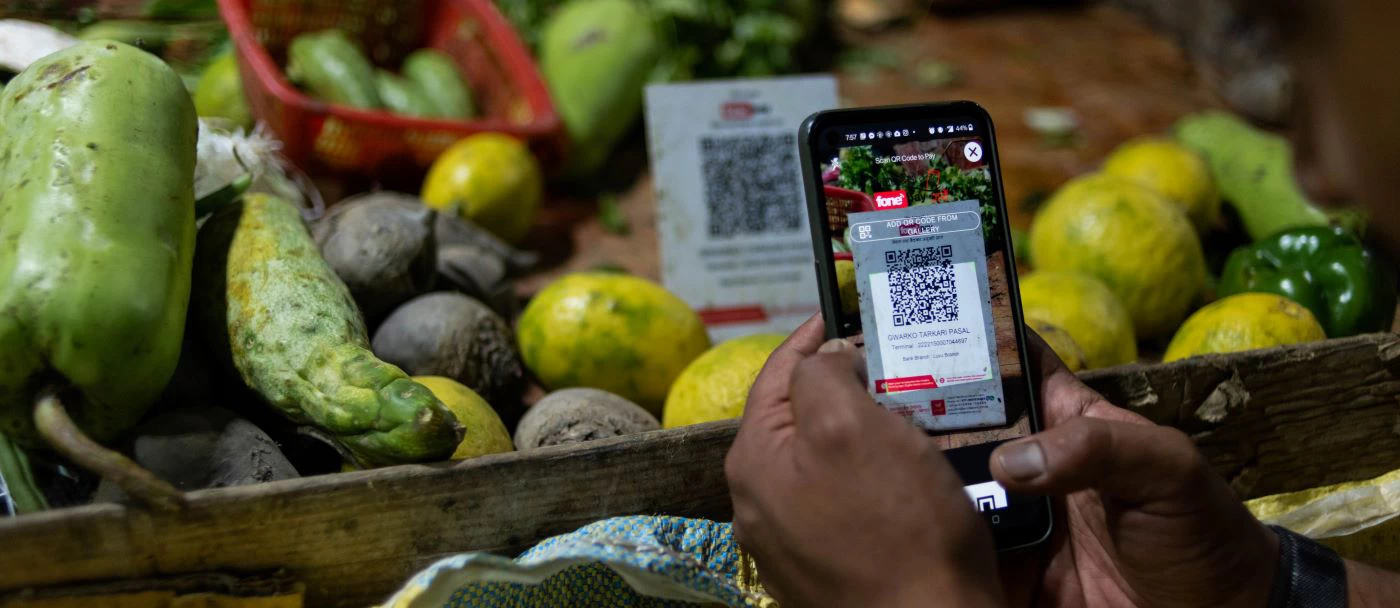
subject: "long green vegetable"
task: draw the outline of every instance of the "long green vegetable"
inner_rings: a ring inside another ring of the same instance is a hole
[[[401,370],[376,358],[370,351],[366,330],[349,292],[321,256],[296,207],[280,199],[252,193],[213,214],[200,229],[196,256],[193,319],[206,342],[222,352],[246,384],[291,420],[318,428],[333,436],[364,466],[448,459],[461,439],[464,430],[445,405]]]

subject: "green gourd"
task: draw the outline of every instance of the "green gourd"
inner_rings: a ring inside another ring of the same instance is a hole
[[[280,198],[254,193],[214,213],[199,230],[191,319],[205,341],[215,349],[250,388],[292,421],[313,426],[331,436],[361,467],[448,459],[463,437],[463,428],[443,403],[400,369],[380,360],[370,350],[366,328],[349,291],[322,257],[297,208]]]
[[[402,75],[415,85],[433,107],[433,115],[446,118],[465,119],[473,117],[476,111],[471,90],[452,59],[440,52],[430,49],[421,49],[409,55],[402,67]]]
[[[314,96],[330,103],[365,109],[379,109],[382,103],[377,92],[373,65],[343,31],[333,29],[296,36],[288,47],[288,76],[311,92]]]
[[[54,447],[82,466],[121,480],[132,496],[168,506],[179,502],[178,494],[121,456],[92,442],[110,440],[133,426],[162,391],[174,371],[182,344],[195,235],[193,178],[196,153],[197,121],[193,104],[179,76],[157,57],[116,41],[92,41],[46,56],[15,77],[0,97],[0,249],[0,430],[20,449]],[[127,485],[132,481],[156,487],[154,495]],[[6,470],[6,479],[24,478],[24,474]]]
[[[376,71],[375,75],[377,92],[385,108],[395,113],[408,116],[435,116],[436,110],[425,95],[413,84],[400,77],[381,69]]]

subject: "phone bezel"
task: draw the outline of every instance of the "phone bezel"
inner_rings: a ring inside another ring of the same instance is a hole
[[[817,149],[822,145],[818,139],[828,128],[948,118],[970,119],[978,123],[974,133],[985,138],[984,150],[993,174],[993,194],[1005,245],[1008,282],[1021,364],[1025,372],[1031,434],[1041,431],[1040,408],[1033,388],[1038,385],[1038,370],[1030,365],[1015,260],[993,122],[988,111],[972,101],[950,102],[828,110],[815,113],[803,121],[799,130],[800,154],[809,220],[812,236],[822,311],[828,338],[842,337],[840,298],[831,245],[831,235],[819,169],[814,161]],[[1041,511],[1044,525],[1024,533],[993,528],[998,551],[1010,551],[1037,546],[1048,540],[1054,526],[1050,500],[1046,497]]]

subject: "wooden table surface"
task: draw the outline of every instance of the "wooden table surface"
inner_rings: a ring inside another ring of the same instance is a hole
[[[970,99],[986,107],[996,123],[1006,192],[1013,225],[1025,227],[1030,220],[1023,201],[1051,191],[1068,178],[1093,169],[1112,148],[1134,136],[1163,132],[1182,114],[1222,105],[1178,47],[1126,12],[1106,6],[1068,9],[1020,9],[959,18],[927,17],[908,27],[848,41],[853,44],[889,50],[900,58],[905,67],[871,74],[870,70],[838,70],[837,75],[842,103],[855,106]],[[594,200],[552,200],[542,214],[540,225],[525,245],[544,251],[546,266],[521,282],[520,291],[530,294],[565,272],[615,265],[639,276],[659,279],[655,201],[650,177],[644,173],[633,184],[618,191],[618,201],[631,226],[629,235],[610,234],[597,220]],[[1081,123],[1072,145],[1052,147],[1027,126],[1024,116],[1027,108],[1070,108]],[[924,61],[937,61],[952,65],[961,77],[948,87],[922,87],[910,74]],[[621,156],[637,162],[646,154],[639,134]]]

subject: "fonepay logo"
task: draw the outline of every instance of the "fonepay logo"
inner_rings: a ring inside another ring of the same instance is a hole
[[[903,208],[908,206],[907,193],[903,190],[896,190],[898,191],[880,192],[874,194],[875,206],[877,210]]]
[[[730,101],[722,104],[720,110],[721,118],[726,121],[746,121],[751,119],[756,116],[766,114],[770,111],[767,105],[757,104],[745,101]]]

